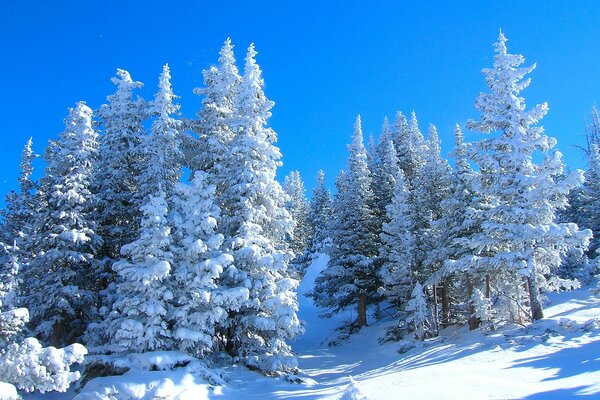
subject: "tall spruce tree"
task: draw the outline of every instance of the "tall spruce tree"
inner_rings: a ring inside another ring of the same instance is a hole
[[[232,264],[232,257],[220,250],[224,239],[223,235],[216,233],[220,210],[215,203],[215,186],[207,183],[208,177],[205,172],[196,171],[190,184],[178,183],[173,199],[174,209],[171,217],[174,229],[172,249],[173,255],[173,265],[171,285],[174,297],[169,312],[170,323],[173,327],[173,337],[178,348],[196,356],[203,356],[217,348],[220,339],[217,335],[218,326],[224,323],[227,316],[227,310],[239,308],[248,298],[248,289],[225,291],[218,283],[222,273]]]
[[[158,191],[159,186],[165,193],[168,199],[174,191],[174,187],[181,177],[182,173],[183,154],[181,148],[181,135],[182,123],[174,117],[178,112],[180,107],[173,101],[178,97],[172,92],[170,69],[166,63],[159,78],[158,89],[153,100],[149,105],[147,112],[154,119],[152,123],[149,136],[144,138],[143,149],[145,164],[138,179],[141,193],[146,196],[153,195]]]
[[[98,148],[97,135],[92,126],[92,111],[84,102],[80,102],[71,109],[65,123],[65,129],[57,141],[52,141],[45,155],[47,164],[40,191],[47,206],[36,214],[35,234],[30,245],[37,251],[35,257],[31,260],[25,276],[26,282],[25,304],[31,313],[31,321],[36,333],[44,340],[55,345],[72,343],[82,335],[87,324],[94,315],[95,299],[91,289],[94,273],[94,256],[101,245],[101,241],[94,231],[95,225],[90,216],[91,208],[95,203],[90,190],[90,184]]]
[[[546,102],[528,110],[520,93],[531,81],[523,78],[536,67],[520,67],[524,62],[524,56],[508,54],[506,46],[506,38],[501,32],[495,45],[494,67],[483,70],[489,90],[478,97],[475,106],[481,113],[481,121],[469,121],[468,128],[487,134],[494,134],[472,145],[469,152],[470,157],[477,165],[480,171],[477,189],[480,195],[491,200],[490,206],[482,211],[483,222],[480,232],[471,236],[469,246],[472,254],[466,256],[476,260],[479,268],[502,271],[512,273],[516,280],[525,279],[527,285],[531,319],[537,320],[543,317],[540,291],[551,289],[547,279],[560,266],[561,256],[574,247],[586,247],[591,236],[590,231],[579,231],[576,224],[555,222],[556,211],[567,206],[567,193],[581,181],[581,174],[579,170],[560,180],[564,168],[559,151],[550,152],[557,142],[545,135],[543,127],[536,125],[549,110]],[[544,155],[543,161],[536,163],[536,154]],[[521,282],[515,281],[512,286],[519,287]]]
[[[325,174],[321,169],[316,175],[317,184],[312,192],[312,198],[310,202],[309,218],[311,226],[313,229],[312,239],[310,251],[311,255],[315,255],[319,253],[327,252],[331,245],[330,230],[329,230],[332,214],[332,197],[330,192],[325,185]]]
[[[98,115],[103,132],[100,138],[98,164],[94,175],[93,190],[97,197],[98,203],[95,219],[98,224],[98,232],[105,242],[99,257],[104,259],[104,268],[100,277],[99,290],[104,288],[114,281],[114,275],[111,269],[112,263],[121,257],[121,247],[133,241],[138,237],[141,218],[140,208],[143,203],[145,194],[141,192],[139,180],[145,165],[143,150],[144,136],[145,100],[138,98],[134,98],[133,91],[142,87],[142,82],[133,81],[128,71],[117,69],[117,76],[110,80],[118,87],[115,93],[107,97],[108,102],[100,107]]]
[[[264,84],[260,69],[255,60],[256,52],[252,44],[248,50],[245,62],[244,73],[235,102],[234,136],[220,164],[222,168],[215,173],[222,174],[224,181],[220,184],[222,191],[219,197],[222,204],[222,222],[220,231],[225,237],[224,247],[234,256],[234,263],[223,275],[221,284],[230,289],[243,288],[249,290],[249,299],[240,306],[230,310],[226,324],[227,350],[248,365],[268,373],[295,369],[297,364],[287,341],[300,333],[302,328],[297,316],[298,308],[295,289],[299,282],[289,277],[288,264],[293,255],[285,241],[293,228],[293,222],[284,205],[287,196],[275,178],[281,154],[275,143],[278,135],[267,125],[274,103],[266,98],[263,89]]]
[[[309,204],[306,198],[306,190],[299,171],[291,171],[289,175],[285,177],[283,188],[288,197],[285,206],[295,223],[294,229],[290,240],[290,247],[293,252],[298,255],[307,250],[312,240],[312,232],[311,223],[309,219]]]
[[[108,316],[107,325],[109,330],[110,346],[112,351],[132,351],[141,352],[153,350],[166,350],[172,348],[172,333],[169,326],[168,303],[174,297],[166,282],[171,273],[173,258],[170,247],[172,242],[171,231],[167,218],[168,210],[165,193],[159,189],[156,195],[147,198],[147,203],[140,207],[144,215],[142,220],[139,239],[123,246],[122,251],[124,258],[113,265],[113,269],[118,274],[117,289],[118,300],[114,303],[112,311]]]
[[[314,293],[317,304],[328,309],[328,314],[336,313],[352,305],[356,305],[358,309],[356,326],[360,328],[367,325],[367,306],[376,303],[380,297],[377,291],[380,284],[374,260],[377,250],[376,244],[378,239],[375,235],[374,220],[371,208],[372,201],[371,178],[367,163],[367,156],[363,141],[360,115],[356,120],[352,142],[349,146],[348,172],[338,178],[338,188],[334,208],[334,223],[332,230],[333,247],[330,260],[327,267],[317,279]]]

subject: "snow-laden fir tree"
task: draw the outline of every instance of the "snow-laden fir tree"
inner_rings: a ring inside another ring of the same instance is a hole
[[[408,302],[406,309],[408,315],[406,320],[416,340],[423,340],[432,336],[433,334],[430,319],[430,315],[425,296],[423,286],[417,281],[411,293],[411,298]]]
[[[424,137],[419,128],[416,114],[413,110],[411,114],[410,122],[408,122],[405,116],[400,112],[397,113],[396,120],[394,124],[394,146],[398,159],[399,165],[403,172],[411,190],[414,186],[414,181],[416,178],[418,170],[425,164],[427,147]]]
[[[238,112],[234,124],[236,134],[229,145],[221,163],[222,169],[216,172],[224,179],[221,186],[224,191],[219,196],[222,206],[222,220],[220,232],[225,236],[224,248],[234,256],[234,264],[224,272],[221,282],[225,289],[248,289],[250,298],[230,311],[224,328],[227,340],[226,349],[247,365],[268,373],[296,369],[296,360],[287,341],[302,332],[302,327],[297,317],[298,306],[295,292],[298,282],[289,276],[288,265],[293,255],[285,241],[293,228],[293,221],[284,206],[287,196],[275,178],[281,154],[275,143],[278,135],[267,125],[274,103],[266,98],[260,69],[255,60],[256,52],[251,44],[246,55],[243,80],[240,85],[234,108]]]
[[[381,236],[382,245],[379,251],[379,256],[382,265],[379,271],[383,285],[383,292],[387,300],[394,304],[400,313],[400,319],[404,320],[403,311],[410,296],[414,282],[413,274],[416,270],[416,249],[417,241],[415,235],[415,225],[411,194],[408,189],[403,172],[399,171],[396,175],[396,181],[392,202],[387,206],[386,221],[383,225]]]
[[[169,66],[165,64],[159,78],[158,89],[152,102],[149,103],[147,112],[153,119],[150,131],[150,135],[144,138],[143,149],[145,165],[138,179],[141,193],[147,195],[154,195],[160,186],[169,198],[181,176],[182,170],[183,154],[181,150],[181,133],[182,123],[173,116],[178,113],[180,106],[173,101],[178,97],[173,92],[170,81],[171,77]]]
[[[145,117],[145,102],[139,98],[134,98],[133,91],[142,87],[142,82],[133,81],[128,71],[117,69],[117,76],[110,79],[118,87],[115,93],[107,97],[108,102],[100,107],[98,115],[103,132],[100,138],[99,158],[94,178],[94,191],[98,200],[97,214],[95,218],[98,224],[98,232],[104,240],[104,244],[101,256],[107,257],[107,273],[111,276],[110,263],[120,258],[120,251],[122,246],[135,240],[139,234],[140,210],[145,194],[140,191],[138,179],[145,165],[143,152],[144,132],[143,121]],[[108,277],[108,282],[113,279]]]
[[[321,253],[328,252],[331,245],[331,241],[329,227],[331,222],[332,212],[332,197],[330,192],[325,185],[325,174],[321,169],[316,175],[317,185],[313,189],[310,204],[309,216],[310,224],[313,230],[312,239],[310,250],[311,256]]]
[[[46,206],[36,213],[35,233],[30,244],[36,253],[25,272],[24,303],[31,313],[31,325],[42,340],[56,345],[72,343],[81,336],[87,324],[93,316],[96,300],[91,290],[94,278],[94,256],[102,243],[94,231],[95,225],[89,214],[95,202],[90,190],[90,183],[98,149],[97,135],[92,126],[92,110],[83,102],[79,102],[70,112],[65,121],[65,129],[57,141],[52,141],[45,155],[47,166],[40,186],[41,200]]]
[[[312,240],[312,229],[309,217],[309,204],[306,198],[306,190],[299,171],[291,171],[289,175],[285,177],[283,188],[288,197],[285,206],[295,223],[294,229],[290,240],[290,249],[297,255],[308,249]]]
[[[482,272],[477,270],[469,263],[467,258],[461,258],[470,251],[462,242],[466,240],[478,229],[480,206],[484,204],[484,198],[477,199],[471,184],[477,176],[468,163],[463,133],[458,123],[455,128],[455,145],[453,153],[455,167],[451,179],[451,189],[447,197],[441,201],[442,216],[431,223],[435,234],[434,238],[437,244],[430,249],[426,262],[430,264],[439,263],[440,266],[429,279],[426,284],[431,285],[444,283],[446,300],[454,304],[469,302],[469,323],[472,330],[478,326],[477,320],[472,318],[475,313],[475,309],[469,299],[476,284],[481,284]],[[447,324],[451,318],[459,318],[459,315],[450,315],[450,310],[443,310],[442,323]],[[464,289],[466,284],[467,291],[466,296]],[[466,261],[458,264],[457,260]]]
[[[375,234],[374,220],[371,208],[372,201],[371,178],[367,163],[367,156],[363,141],[360,115],[356,120],[352,142],[349,146],[348,172],[338,179],[338,190],[334,204],[334,213],[331,231],[333,246],[330,260],[327,267],[317,279],[314,292],[316,304],[328,309],[326,313],[330,315],[355,304],[358,310],[356,325],[359,328],[367,325],[367,306],[380,300],[377,289],[380,285],[374,258],[376,256],[378,239]]]
[[[214,196],[215,186],[207,183],[208,179],[206,172],[196,171],[190,184],[178,183],[173,199],[174,207],[172,218],[174,230],[172,247],[174,264],[170,283],[173,297],[169,314],[176,346],[180,349],[196,356],[202,356],[217,348],[216,326],[225,322],[227,310],[238,309],[248,298],[248,288],[226,291],[217,284],[224,270],[231,265],[232,257],[220,250],[223,240],[223,235],[216,233],[219,216],[219,209],[216,205]]]
[[[525,78],[536,66],[522,67],[524,56],[508,54],[506,46],[506,38],[501,32],[495,46],[494,67],[483,70],[489,90],[478,97],[475,106],[481,113],[481,121],[469,121],[468,128],[487,134],[485,138],[471,145],[469,155],[479,168],[480,172],[476,189],[479,195],[490,199],[490,207],[483,210],[481,231],[471,236],[468,246],[472,253],[468,257],[482,269],[506,272],[514,276],[513,287],[520,287],[522,278],[526,281],[531,319],[537,320],[543,317],[540,291],[552,289],[546,279],[560,266],[561,258],[569,249],[576,247],[586,248],[591,236],[590,231],[579,231],[576,224],[555,222],[556,211],[567,206],[567,193],[581,181],[581,172],[577,171],[564,178],[560,178],[563,171],[562,155],[557,151],[550,152],[557,142],[545,135],[543,127],[537,125],[548,109],[546,102],[528,110],[520,93],[531,81]],[[543,160],[538,163],[536,155],[543,155]],[[505,276],[503,283],[508,284]]]
[[[204,87],[194,89],[194,93],[203,96],[202,107],[198,113],[198,119],[193,122],[193,129],[198,137],[192,150],[187,150],[191,155],[187,163],[194,170],[201,170],[209,172],[212,181],[216,186],[218,199],[226,189],[229,173],[223,165],[225,159],[230,156],[230,145],[236,133],[234,126],[234,121],[236,117],[236,98],[238,94],[241,78],[237,70],[232,41],[228,38],[220,50],[218,64],[202,72]]]
[[[131,243],[123,246],[122,251],[124,258],[112,266],[117,275],[117,299],[109,316],[108,323],[110,346],[113,351],[130,351],[141,352],[160,349],[169,349],[172,345],[172,336],[168,323],[168,303],[173,299],[173,294],[166,282],[171,273],[173,258],[170,248],[172,242],[171,231],[167,218],[168,209],[164,191],[159,190],[155,196],[150,196],[141,208],[143,213],[139,238]]]
[[[32,137],[26,143],[22,152],[20,165],[19,184],[19,192],[12,191],[8,193],[5,199],[5,209],[0,211],[0,241],[10,244],[16,241],[17,245],[23,252],[28,237],[32,231],[33,221],[33,215],[36,209],[35,192],[37,188],[36,183],[32,180],[33,166],[33,162],[37,156],[32,149]]]
[[[393,141],[393,132],[388,120],[385,118],[381,134],[375,150],[375,160],[369,167],[371,173],[372,179],[373,202],[372,206],[376,227],[376,234],[380,235],[382,226],[386,219],[386,207],[391,203],[396,183],[397,175],[400,170],[397,156]]]
[[[29,314],[27,308],[17,308],[15,302],[18,285],[19,261],[17,257],[18,250],[14,244],[10,247],[0,242],[0,309],[0,373],[0,382],[15,386],[27,392],[37,390],[43,393],[51,390],[65,391],[71,383],[79,379],[79,372],[70,372],[70,366],[74,363],[82,362],[87,351],[81,344],[73,344],[63,349],[49,348],[43,348],[37,339],[31,337],[23,339],[23,330],[29,319]],[[0,393],[1,396],[8,393]]]

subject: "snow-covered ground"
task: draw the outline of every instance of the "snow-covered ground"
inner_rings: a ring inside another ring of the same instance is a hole
[[[600,398],[600,299],[586,289],[550,295],[551,304],[545,310],[546,318],[532,326],[508,328],[485,335],[478,331],[469,332],[466,328],[448,328],[439,337],[425,342],[403,354],[398,354],[399,343],[378,344],[378,340],[383,334],[387,324],[378,324],[364,329],[348,342],[329,348],[324,344],[338,325],[351,314],[323,321],[318,315],[319,310],[303,294],[311,289],[315,278],[328,259],[324,255],[313,263],[299,289],[301,318],[306,322],[307,332],[292,344],[298,355],[303,383],[290,383],[282,379],[267,378],[241,367],[230,367],[225,372],[229,382],[221,386],[206,384],[206,372],[197,362],[172,371],[143,371],[143,360],[132,360],[140,367],[117,377],[100,378],[90,381],[76,399],[80,400],[111,399],[125,400],[132,399],[224,399],[364,399],[565,399],[583,396]],[[75,394],[71,391],[65,394],[29,395],[25,399],[71,399]]]

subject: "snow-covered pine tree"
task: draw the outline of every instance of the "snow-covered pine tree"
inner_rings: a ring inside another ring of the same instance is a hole
[[[408,302],[406,309],[409,315],[406,319],[406,321],[413,332],[415,339],[419,340],[423,340],[432,336],[433,335],[430,318],[430,314],[428,309],[423,287],[419,282],[416,282],[411,294],[411,298]]]
[[[295,223],[294,229],[292,235],[289,239],[291,249],[297,256],[309,248],[312,238],[313,231],[309,217],[309,204],[306,198],[306,190],[299,171],[291,171],[289,175],[285,177],[283,188],[288,197],[285,206]]]
[[[207,184],[208,178],[206,172],[196,171],[190,184],[178,183],[173,199],[174,207],[172,217],[174,230],[172,247],[173,251],[172,291],[174,296],[169,313],[176,347],[196,356],[203,356],[217,347],[216,328],[218,324],[223,324],[227,316],[227,310],[238,309],[248,298],[248,289],[244,288],[226,292],[217,283],[224,270],[230,266],[233,258],[220,250],[223,240],[223,235],[216,233],[219,211],[214,198],[215,186]]]
[[[393,132],[386,117],[385,117],[381,134],[375,152],[376,156],[376,160],[370,169],[372,178],[372,183],[373,199],[372,210],[375,221],[376,236],[380,235],[383,224],[386,220],[386,207],[391,203],[394,193],[397,175],[401,171],[393,141]]]
[[[387,206],[386,220],[381,233],[382,246],[379,253],[382,265],[379,272],[382,279],[385,298],[396,306],[401,315],[399,319],[404,320],[402,313],[410,296],[414,283],[414,278],[413,274],[416,269],[415,249],[417,244],[415,233],[415,224],[412,206],[413,202],[403,172],[399,171],[396,177],[394,193],[391,204]]]
[[[237,112],[234,124],[236,134],[227,148],[217,172],[224,180],[221,185],[222,221],[220,232],[225,236],[225,248],[233,254],[234,264],[225,271],[221,283],[225,289],[249,289],[249,299],[236,308],[230,309],[226,324],[227,350],[247,365],[269,373],[296,369],[296,360],[287,341],[302,332],[302,327],[297,317],[298,308],[295,289],[299,282],[289,277],[288,264],[293,255],[285,240],[293,228],[293,221],[284,206],[287,196],[275,178],[281,154],[275,143],[278,135],[267,125],[274,103],[266,98],[260,69],[255,60],[256,52],[251,44],[246,55],[243,80],[240,85],[234,108]]]
[[[168,200],[173,192],[175,184],[179,181],[182,173],[183,154],[181,150],[181,133],[182,123],[173,117],[178,113],[180,106],[173,101],[178,97],[172,92],[170,69],[166,63],[159,78],[158,89],[153,100],[149,105],[147,112],[153,119],[150,135],[144,138],[143,146],[144,160],[145,164],[138,179],[140,192],[146,196],[154,195],[158,190],[159,186],[166,195]]]
[[[236,116],[236,100],[241,80],[237,67],[231,41],[228,37],[220,51],[218,65],[202,71],[204,88],[194,88],[194,93],[203,96],[202,107],[198,113],[198,119],[193,121],[192,128],[198,136],[191,159],[187,162],[193,171],[200,170],[209,172],[211,183],[216,184],[216,192],[218,200],[227,189],[228,176],[231,171],[227,171],[223,165],[226,158],[230,157],[231,143],[236,133],[234,129],[234,120]],[[218,205],[223,208],[223,204]]]
[[[139,238],[131,243],[122,246],[122,255],[126,258],[114,263],[113,268],[117,275],[117,298],[108,317],[107,325],[109,330],[110,345],[111,351],[122,351],[141,352],[155,350],[166,350],[172,347],[172,334],[169,327],[168,303],[173,299],[173,293],[165,283],[171,272],[173,257],[170,248],[172,240],[170,227],[167,219],[168,209],[165,194],[159,189],[156,195],[147,198],[147,203],[141,207],[143,214]]]
[[[373,214],[370,206],[372,202],[371,178],[367,165],[367,157],[363,139],[360,115],[356,120],[352,142],[349,146],[348,172],[337,179],[338,190],[334,204],[334,224],[331,232],[334,245],[331,252],[331,257],[327,267],[317,279],[314,293],[316,303],[327,310],[326,315],[334,314],[352,305],[356,305],[358,309],[356,326],[360,328],[367,325],[367,306],[379,301],[380,297],[376,289],[381,286],[373,259],[377,251]]]
[[[96,220],[98,224],[98,232],[105,242],[100,257],[107,257],[104,286],[113,281],[111,266],[114,261],[119,259],[122,245],[133,242],[138,236],[141,216],[140,211],[145,195],[140,191],[138,179],[145,164],[143,153],[145,106],[145,101],[139,98],[134,99],[133,91],[144,86],[141,82],[133,81],[128,71],[117,68],[117,76],[110,79],[118,87],[115,93],[107,97],[108,103],[101,106],[98,113],[103,132],[100,138],[100,144],[98,162],[94,177],[93,190],[98,200]]]
[[[506,46],[506,38],[501,32],[495,45],[494,68],[483,70],[490,93],[481,93],[474,106],[482,113],[480,121],[469,121],[468,128],[486,134],[497,133],[472,144],[469,153],[471,159],[478,165],[480,171],[477,189],[478,195],[491,199],[491,205],[482,211],[482,226],[480,232],[471,236],[468,245],[472,254],[466,255],[482,269],[507,272],[517,278],[512,287],[521,287],[521,279],[525,279],[528,290],[531,319],[537,320],[543,317],[540,291],[552,289],[546,279],[560,266],[561,256],[574,247],[587,247],[591,235],[591,231],[579,231],[576,224],[554,222],[556,211],[567,206],[567,193],[581,181],[581,172],[577,171],[562,179],[563,165],[559,151],[549,153],[557,141],[545,135],[543,127],[536,125],[547,112],[548,108],[546,102],[528,110],[520,93],[531,81],[523,78],[536,67],[520,67],[524,62],[524,56],[508,54]],[[537,154],[544,155],[543,161],[536,164]]]
[[[332,197],[330,192],[325,185],[325,174],[321,169],[316,175],[317,184],[312,192],[312,198],[310,202],[310,211],[309,216],[311,227],[313,228],[312,241],[310,251],[311,257],[319,253],[323,253],[328,252],[331,245],[331,240],[329,230],[332,214]]]
[[[71,383],[79,378],[79,372],[70,372],[70,365],[76,362],[82,362],[87,350],[79,344],[73,344],[64,349],[48,348],[43,348],[36,338],[22,339],[24,328],[29,319],[29,314],[27,308],[16,308],[16,296],[18,289],[19,260],[17,256],[18,250],[14,244],[10,247],[0,242],[0,366],[0,382],[16,386],[20,389],[29,392],[36,390],[43,392],[55,390],[60,391],[65,391]]]
[[[480,220],[480,208],[485,205],[485,199],[477,196],[473,189],[472,183],[476,176],[469,164],[467,159],[466,146],[461,128],[457,123],[455,127],[455,145],[453,153],[455,167],[451,179],[451,188],[447,198],[442,200],[440,208],[444,211],[440,218],[432,222],[432,227],[436,234],[435,239],[438,244],[429,250],[427,263],[431,264],[438,263],[441,267],[436,270],[425,284],[429,286],[440,284],[444,289],[444,298],[442,314],[442,325],[449,324],[451,319],[460,320],[460,312],[456,315],[451,315],[451,311],[447,309],[448,303],[460,305],[467,302],[470,306],[468,319],[471,329],[475,329],[479,322],[471,317],[475,315],[475,310],[470,300],[474,288],[483,284],[483,273],[479,271],[466,259],[461,257],[469,252],[468,246],[463,246],[463,241],[467,240],[478,229]],[[463,290],[467,287],[467,293]]]
[[[412,111],[410,122],[408,122],[405,116],[400,112],[398,112],[394,126],[394,147],[396,151],[400,167],[402,170],[408,183],[410,191],[413,189],[418,170],[425,164],[427,147],[424,137],[419,128],[416,113]]]
[[[12,191],[8,193],[5,199],[5,208],[0,211],[0,241],[9,244],[15,242],[19,248],[19,253],[22,264],[23,263],[26,250],[27,237],[31,234],[33,223],[33,215],[36,209],[35,192],[37,188],[37,184],[32,180],[33,166],[33,162],[37,156],[32,149],[32,137],[26,143],[22,152],[20,165],[19,184],[19,192]]]
[[[31,312],[31,321],[35,331],[42,339],[55,345],[72,343],[82,335],[87,324],[94,315],[95,299],[91,290],[94,273],[94,256],[101,245],[101,241],[94,231],[95,226],[90,217],[91,208],[95,203],[89,188],[98,149],[97,134],[92,127],[92,110],[83,102],[79,102],[70,112],[65,121],[65,129],[57,141],[52,141],[45,155],[47,166],[41,182],[41,196],[46,207],[36,213],[35,233],[30,244],[37,254],[30,262],[25,274],[24,303]]]

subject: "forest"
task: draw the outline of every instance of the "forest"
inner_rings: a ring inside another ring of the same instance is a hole
[[[22,151],[18,189],[7,194],[0,222],[0,382],[27,392],[65,391],[76,380],[121,374],[110,360],[116,355],[178,350],[197,360],[205,378],[223,366],[240,364],[268,376],[294,381],[299,365],[291,343],[308,328],[300,319],[297,287],[313,261],[326,254],[329,260],[308,295],[326,318],[352,309],[354,318],[337,328],[339,341],[380,320],[393,321],[380,343],[430,340],[452,325],[489,333],[510,325],[529,326],[544,317],[544,297],[548,292],[573,290],[590,284],[598,273],[600,202],[600,113],[594,108],[586,133],[587,171],[566,169],[554,138],[547,136],[541,122],[549,109],[546,103],[527,107],[521,92],[529,86],[534,66],[526,66],[524,56],[508,53],[506,36],[500,33],[494,46],[494,65],[482,70],[488,90],[477,97],[474,106],[481,118],[467,121],[463,127],[478,134],[478,141],[465,142],[462,124],[455,127],[453,152],[445,158],[434,124],[423,135],[415,111],[384,119],[380,134],[365,140],[358,115],[348,148],[347,168],[338,174],[332,194],[321,170],[309,197],[299,172],[293,171],[280,183],[276,177],[282,156],[269,121],[274,102],[267,98],[254,44],[249,46],[240,70],[229,38],[220,50],[217,64],[202,71],[203,86],[194,90],[203,103],[193,118],[184,118],[172,89],[169,65],[163,67],[154,97],[147,101],[135,93],[143,85],[120,68],[112,80],[116,89],[96,111],[82,100],[69,109],[63,132],[43,150],[44,171],[39,181],[33,178],[33,162],[38,158],[31,138]]]

